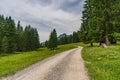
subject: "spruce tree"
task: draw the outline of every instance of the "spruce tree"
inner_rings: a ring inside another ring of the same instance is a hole
[[[57,34],[55,29],[54,28],[50,35],[49,40],[48,48],[52,50],[55,50],[53,49],[57,48]]]
[[[116,0],[112,1],[114,0],[106,1],[108,0],[98,0],[100,1],[94,0],[86,0],[85,3],[84,8],[82,22],[83,20],[81,27],[80,33],[82,37],[83,42],[84,41],[93,44],[91,43],[95,42],[106,43],[104,44],[109,45],[114,42],[115,42],[114,36],[112,36],[112,32],[113,33],[119,30],[119,28],[116,28],[119,26],[118,21],[119,21],[117,16],[117,19],[116,16],[119,12],[120,8],[119,6],[118,8],[118,6],[120,2],[120,1]]]
[[[16,45],[17,49],[16,50],[18,51],[22,51],[23,43],[22,35],[23,33],[23,28],[20,23],[20,21],[18,21],[16,34]]]
[[[40,42],[39,35],[37,29],[34,29],[34,35],[35,41],[34,39],[35,44],[34,42],[35,46],[36,49],[40,47]]]
[[[40,47],[39,36],[37,30],[37,29],[32,28],[30,25],[28,26],[26,26],[22,36],[23,42],[23,46],[24,46],[23,50],[25,51],[29,51],[34,50]]]
[[[5,28],[4,30],[6,31],[5,37],[6,35],[8,39],[9,46],[8,50],[10,53],[15,51],[16,49],[16,38],[15,40],[16,34],[16,28],[14,20],[10,17],[8,17],[7,19],[6,17]]]
[[[2,53],[8,53],[9,51],[9,45],[8,38],[5,36],[2,41],[2,46],[1,47],[2,51],[1,49]]]
[[[73,37],[74,36],[70,35],[68,37],[68,43],[73,43]]]
[[[58,44],[60,45],[64,44],[68,44],[68,35],[65,33],[61,34],[58,38]]]
[[[75,43],[79,42],[79,37],[77,32],[73,32],[73,41],[72,39],[73,43]]]
[[[48,48],[49,43],[50,42],[46,40],[44,46]]]
[[[35,49],[39,48],[39,37],[37,29],[31,27],[30,25],[28,26],[24,29],[23,28],[20,23],[20,21],[18,21],[17,27],[14,20],[10,17],[3,18],[5,17],[2,15],[0,15],[0,53],[4,52],[5,54],[5,52],[10,53],[17,51],[22,51],[37,50]]]

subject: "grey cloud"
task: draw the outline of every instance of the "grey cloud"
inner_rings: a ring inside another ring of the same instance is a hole
[[[19,20],[20,20],[22,25],[24,26],[29,24],[38,29],[40,35],[41,41],[46,41],[44,40],[48,39],[50,32],[53,28],[56,28],[58,35],[61,33],[65,33],[65,32],[69,34],[76,30],[78,30],[80,26],[81,21],[80,20],[80,19],[82,15],[83,5],[84,0],[1,0],[0,7],[0,13],[5,15],[6,16],[12,16],[12,18],[14,18],[16,22]]]
[[[40,5],[47,6],[53,6],[54,8],[61,9],[65,11],[66,11],[78,14],[83,10],[83,6],[82,5],[84,1],[85,0],[28,0],[28,3],[34,4],[33,3]]]
[[[59,7],[65,11],[72,12],[73,13],[80,14],[80,13],[83,9],[82,5],[80,4],[83,3],[83,0],[75,0],[73,1],[67,0]]]
[[[52,0],[27,0],[28,3],[41,5],[44,6],[50,6],[48,5],[52,4]]]

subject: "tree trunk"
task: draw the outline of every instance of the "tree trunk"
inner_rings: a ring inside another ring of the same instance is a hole
[[[93,47],[93,42],[90,43],[91,47]]]
[[[101,46],[102,44],[100,41],[99,45]]]
[[[109,36],[108,35],[110,31],[109,26],[110,28],[110,22],[109,24],[110,20],[110,15],[108,11],[106,10],[104,14],[105,20],[105,43],[108,47],[111,43],[109,39]],[[108,1],[105,2],[105,6],[106,8],[110,7],[110,4],[109,6]]]
[[[108,47],[110,44],[109,37],[106,35],[105,38],[105,43]]]

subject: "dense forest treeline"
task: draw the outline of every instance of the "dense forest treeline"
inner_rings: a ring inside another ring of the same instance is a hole
[[[104,43],[107,45],[113,44],[120,40],[120,14],[120,1],[118,0],[108,0],[110,1],[104,0],[85,0],[84,9],[82,19],[82,23],[79,31],[73,32],[73,34],[69,35],[68,35],[65,33],[64,33],[59,36],[57,36],[57,33],[55,29],[53,29],[53,30],[50,34],[49,40],[46,41],[40,44],[39,41],[39,36],[37,30],[38,29],[33,28],[29,25],[25,27],[25,30],[20,24],[20,20],[16,26],[14,20],[10,17],[3,18],[5,17],[1,15],[0,16],[0,53],[10,53],[16,51],[25,51],[34,50],[40,47],[40,46],[44,47],[48,47],[49,49],[53,50],[57,48],[57,45],[61,45],[65,44],[81,42],[88,43],[90,43],[92,47],[93,45],[93,43],[96,42],[101,44]]]
[[[68,35],[65,33],[61,34],[58,38],[58,43],[59,45],[72,43],[76,43],[80,41],[78,32],[73,32],[73,34]]]
[[[82,19],[82,23],[81,27],[80,32],[81,37],[80,37],[83,42],[87,43],[91,43],[91,46],[93,46],[93,42],[99,42],[100,44],[102,43],[106,43],[104,44],[108,45],[118,42],[116,41],[120,39],[120,0],[108,0],[110,1],[106,0],[85,0],[83,15]]]
[[[39,36],[37,30],[38,29],[33,28],[29,25],[25,27],[25,29],[23,29],[23,28],[20,24],[20,22],[19,20],[17,25],[16,25],[14,20],[10,17],[6,17],[6,18],[2,15],[0,15],[0,53],[10,53],[14,52],[18,51],[16,52],[23,51],[27,51],[34,50],[38,48],[39,48]]]
[[[108,46],[111,44],[115,44],[119,39],[120,41],[120,14],[119,16],[120,12],[120,1],[118,0],[98,0],[100,1],[96,0],[85,0],[84,8],[82,19],[82,23],[79,31],[75,32],[72,32],[74,33],[70,35],[66,35],[65,33],[60,35],[57,39],[58,39],[57,42],[58,45],[71,43],[82,42],[86,43],[90,43],[90,44],[92,47],[94,42],[100,43],[100,46],[103,42],[104,43]],[[45,44],[46,47],[49,43],[49,41],[46,41]]]
[[[5,17],[2,15],[0,15],[0,52],[1,54],[6,53],[18,52],[25,51],[29,51],[36,50],[38,48],[44,46],[42,47],[47,47],[52,50],[56,49],[57,47],[57,45],[61,45],[66,44],[79,42],[80,41],[78,32],[72,32],[74,33],[70,35],[64,34],[66,33],[59,35],[61,36],[57,37],[57,33],[55,29],[53,29],[53,30],[50,34],[49,41],[48,39],[45,43],[41,44],[40,45],[39,39],[39,35],[37,29],[33,28],[29,25],[24,28],[21,25],[19,20],[17,24],[15,24],[15,21],[10,17]]]
[[[57,33],[55,29],[54,28],[49,37],[49,40],[44,41],[46,42],[41,43],[42,48],[43,47],[47,47],[52,50],[53,50],[58,47],[56,46],[58,45],[62,45],[67,44],[80,42],[80,38],[79,31],[77,32],[74,31],[73,34],[67,35],[66,33],[60,34],[62,35],[57,36]]]

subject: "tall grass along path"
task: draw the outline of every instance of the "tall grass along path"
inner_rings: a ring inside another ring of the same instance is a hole
[[[81,56],[81,53],[82,47],[77,47],[79,48],[72,49],[68,51],[63,52],[54,56],[39,62],[19,72],[14,75],[4,79],[2,80],[89,80],[89,78],[87,74],[87,71],[84,65],[84,62]]]

